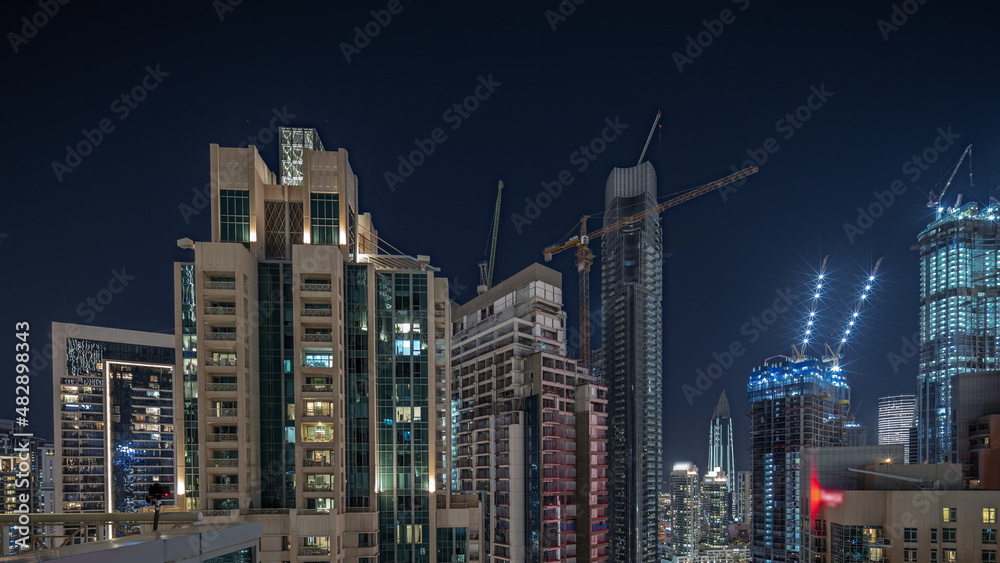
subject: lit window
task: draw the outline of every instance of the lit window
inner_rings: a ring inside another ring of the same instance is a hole
[[[943,522],[957,522],[957,508],[946,508],[941,509],[943,510]]]
[[[946,563],[957,563],[957,549],[942,549],[942,556],[943,554],[942,560]]]
[[[983,523],[996,523],[996,508],[982,508],[982,518]]]

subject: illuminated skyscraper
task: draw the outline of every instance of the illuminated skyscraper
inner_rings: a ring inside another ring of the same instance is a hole
[[[602,238],[602,378],[609,388],[609,447],[611,467],[609,472],[611,560],[617,563],[657,563],[658,495],[662,477],[662,233],[657,214],[653,214],[635,223],[608,233]],[[615,168],[606,182],[605,226],[657,204],[656,174],[651,164],[646,162],[633,168]]]
[[[806,447],[842,446],[844,419],[849,410],[850,389],[841,372],[825,362],[808,357],[793,357],[778,356],[765,361],[764,365],[751,371],[748,390],[751,415],[752,498],[752,516],[753,528],[751,548],[754,563],[780,563],[800,561],[802,556],[802,518],[808,508],[801,505],[802,488],[808,486],[808,479],[800,473],[802,449]]]
[[[729,507],[726,515],[727,521],[736,513],[733,477],[735,476],[734,461],[733,428],[730,412],[730,406],[725,391],[723,391],[710,421],[710,429],[708,469],[719,468],[723,475],[729,478],[727,482],[727,498],[729,498]]]
[[[175,358],[173,335],[59,323],[52,324],[55,436],[55,511],[61,513],[90,513],[137,512],[143,506],[148,487],[154,483],[166,484],[173,493],[176,489],[174,372]],[[172,498],[163,504],[174,504]]]
[[[676,463],[670,475],[671,524],[672,528],[671,550],[673,557],[693,557],[698,554],[702,523],[699,469],[695,465],[688,463]]]
[[[701,543],[704,548],[713,549],[720,549],[726,546],[729,538],[730,504],[731,499],[728,476],[717,467],[706,474],[702,481],[700,489],[701,513]]]
[[[909,442],[910,436],[910,430],[914,422],[915,394],[898,395],[879,398],[878,409],[878,445],[902,444],[904,448],[904,460],[908,463],[910,456]]]
[[[946,462],[963,464],[967,469],[974,463],[970,456],[968,429],[977,418],[1000,408],[1000,293],[998,289],[998,262],[1000,255],[997,208],[991,207],[981,209],[977,203],[968,203],[958,208],[943,208],[917,239],[920,256],[920,356],[916,405],[919,457],[920,462]]]

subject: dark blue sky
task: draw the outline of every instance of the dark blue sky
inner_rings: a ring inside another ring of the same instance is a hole
[[[156,331],[173,331],[172,262],[190,258],[174,244],[180,237],[209,238],[208,214],[183,215],[208,180],[208,143],[235,146],[252,138],[271,167],[277,164],[277,142],[266,142],[273,117],[318,128],[327,147],[346,147],[360,182],[362,209],[372,212],[381,236],[407,254],[428,254],[459,289],[460,301],[473,297],[499,179],[506,185],[495,276],[501,280],[540,258],[542,248],[560,240],[581,215],[602,210],[604,184],[612,166],[634,166],[657,108],[665,114],[648,152],[662,196],[724,176],[756,153],[762,170],[734,192],[707,195],[665,212],[665,461],[706,462],[708,417],[724,388],[734,406],[738,468],[747,468],[746,379],[750,369],[772,355],[789,352],[806,313],[800,296],[824,256],[831,255],[829,297],[820,313],[828,339],[841,328],[861,273],[885,255],[873,305],[863,313],[864,328],[847,349],[845,361],[860,418],[874,427],[877,396],[915,391],[916,361],[891,362],[918,327],[917,257],[910,247],[930,217],[925,194],[940,182],[968,143],[974,144],[970,167],[964,163],[949,192],[985,202],[1000,184],[1000,149],[995,2],[803,2],[721,1],[704,3],[583,2],[561,20],[557,0],[516,7],[508,3],[351,2],[329,7],[308,3],[151,2],[107,6],[73,0],[46,17],[38,2],[10,2],[3,7],[6,81],[5,203],[0,210],[0,258],[4,262],[2,323],[13,355],[14,322],[29,320],[35,351],[44,346],[52,320]],[[390,188],[384,176],[439,127],[447,136],[408,178]],[[51,436],[50,371],[46,368],[33,380],[32,428]],[[729,349],[743,350],[703,395],[687,400],[683,385],[697,386],[698,373]],[[608,119],[628,126],[585,166],[575,152],[601,135]],[[571,252],[552,262],[563,274],[570,324],[576,324],[577,289]],[[99,312],[86,305],[121,271],[135,278]],[[492,85],[474,110],[460,118],[449,108],[476,92],[481,78]],[[572,180],[554,200],[538,194],[565,169]],[[774,316],[766,312],[787,287],[793,293],[791,310]],[[547,204],[529,224],[512,217],[526,214],[527,200]],[[897,194],[880,214],[878,195],[898,180]],[[0,393],[0,416],[13,416],[12,395]],[[370,14],[391,8],[396,11],[384,26]],[[858,221],[858,208],[873,207],[879,218]],[[89,152],[77,161],[66,145]],[[367,25],[374,37],[354,38]]]

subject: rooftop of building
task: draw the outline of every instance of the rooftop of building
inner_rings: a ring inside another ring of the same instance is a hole
[[[473,298],[465,304],[455,304],[453,310],[453,319],[483,308],[498,299],[533,281],[541,281],[560,288],[562,287],[562,273],[538,263],[533,263],[519,272],[495,285],[484,293]]]
[[[252,548],[257,549],[262,532],[262,525],[259,521],[234,524],[207,524],[188,526],[143,533],[124,537],[29,552],[19,555],[0,557],[1,563],[37,563],[45,561],[63,561],[69,563],[105,563],[109,561],[140,561],[144,563],[165,563],[177,561],[198,562],[227,555],[243,549]]]

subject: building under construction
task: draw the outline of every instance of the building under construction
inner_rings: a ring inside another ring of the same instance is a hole
[[[482,491],[489,500],[486,508],[487,556],[493,562],[567,561],[598,562],[607,560],[607,388],[594,383],[584,367],[566,355],[566,316],[562,308],[561,274],[536,263],[492,288],[485,278],[482,293],[463,305],[453,305],[452,365],[453,461],[453,482],[460,491]]]
[[[802,448],[842,446],[844,420],[849,411],[850,387],[837,366],[809,357],[777,356],[766,360],[764,364],[751,372],[748,388],[751,422],[752,492],[752,515],[753,529],[751,550],[754,562],[789,562],[802,560],[802,518],[807,509],[801,503],[802,491],[809,483],[801,477]]]

